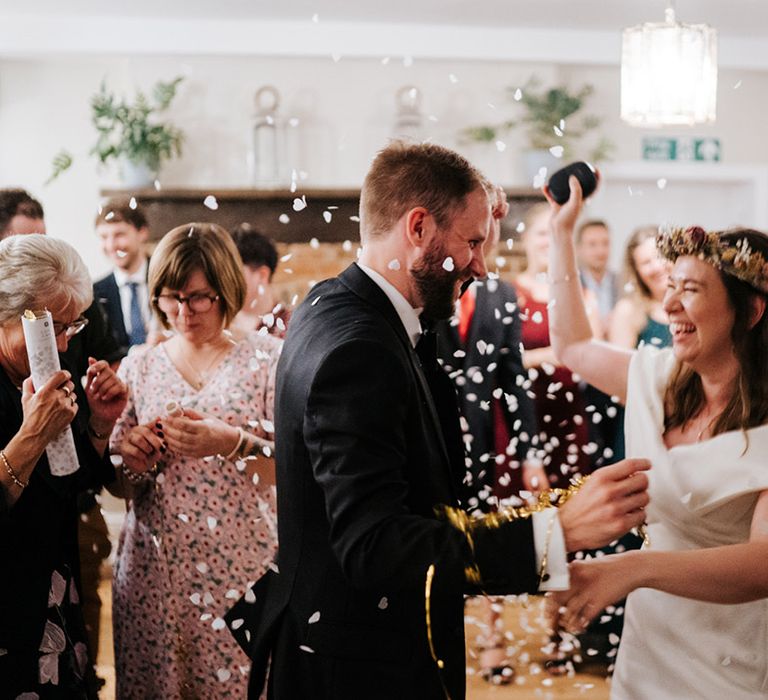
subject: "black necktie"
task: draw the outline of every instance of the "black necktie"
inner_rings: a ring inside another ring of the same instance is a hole
[[[454,383],[437,360],[437,348],[438,336],[434,331],[428,329],[423,332],[416,345],[415,349],[420,361],[429,388],[442,430],[451,462],[451,467],[457,480],[457,486],[463,477],[464,461],[464,447],[460,429],[458,400]]]

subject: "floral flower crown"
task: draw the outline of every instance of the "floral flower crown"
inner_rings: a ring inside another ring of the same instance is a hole
[[[686,228],[660,228],[656,238],[657,247],[662,256],[674,262],[678,257],[689,255],[697,257],[725,273],[736,277],[762,292],[768,294],[768,263],[762,253],[752,250],[746,238],[742,238],[735,243],[723,239],[718,232],[708,232],[697,226]]]

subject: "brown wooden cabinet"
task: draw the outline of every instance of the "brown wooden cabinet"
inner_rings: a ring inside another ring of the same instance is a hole
[[[244,222],[275,240],[281,260],[273,280],[279,299],[290,305],[301,299],[314,282],[337,274],[356,258],[359,242],[359,190],[339,189],[324,189],[300,190],[295,193],[285,190],[229,189],[184,189],[138,190],[111,189],[100,192],[103,197],[134,197],[147,214],[152,241],[157,242],[169,229],[191,222],[213,222],[230,229]],[[532,205],[544,199],[541,193],[534,190],[508,189],[510,212],[502,226],[502,239],[517,238],[516,228],[525,212]],[[520,246],[510,247],[502,243],[498,252],[504,264],[499,269],[508,279],[523,266],[523,254]],[[205,204],[208,197],[214,197],[216,206],[212,209]],[[305,206],[298,211],[293,208],[297,198]]]
[[[217,223],[229,229],[246,221],[276,241],[286,243],[305,243],[314,238],[322,242],[357,242],[359,238],[359,190],[345,189],[316,189],[300,190],[295,193],[285,190],[235,189],[214,189],[181,189],[139,190],[111,189],[100,192],[103,197],[134,197],[146,212],[150,226],[152,239],[157,240],[173,227],[187,223],[204,221]],[[502,237],[514,237],[515,228],[527,208],[543,198],[539,191],[526,189],[509,189],[510,213],[504,223]],[[215,197],[217,208],[213,209],[205,204],[208,197]],[[298,211],[293,208],[295,199],[305,206]]]

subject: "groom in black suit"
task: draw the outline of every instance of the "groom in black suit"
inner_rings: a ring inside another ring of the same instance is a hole
[[[511,593],[538,590],[544,552],[557,543],[570,549],[609,541],[643,520],[646,480],[637,461],[604,469],[555,515],[541,512],[538,525],[524,519],[481,530],[471,539],[450,522],[435,515],[436,507],[455,506],[464,469],[455,398],[449,378],[437,364],[431,323],[450,315],[463,282],[487,274],[481,250],[490,222],[489,200],[478,172],[459,155],[436,145],[394,143],[377,154],[361,192],[361,257],[339,276],[314,287],[292,318],[278,370],[275,416],[279,543],[278,566],[261,579],[229,617],[230,628],[239,631],[253,659],[249,698],[259,698],[269,665],[268,697],[276,700],[417,699],[465,697],[463,592]],[[548,531],[534,543],[534,527]]]

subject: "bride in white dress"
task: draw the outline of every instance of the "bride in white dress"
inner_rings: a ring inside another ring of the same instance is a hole
[[[639,551],[571,564],[571,590],[560,595],[563,626],[576,632],[607,605],[629,594],[625,623],[610,695],[615,700],[681,700],[685,699],[742,700],[768,697],[768,358],[768,235],[745,229],[710,234],[697,227],[663,232],[658,239],[660,252],[674,263],[663,305],[670,319],[674,347],[662,350],[647,346],[633,352],[593,340],[580,293],[572,239],[573,227],[583,205],[578,180],[571,178],[571,199],[562,207],[552,202],[551,291],[550,332],[554,349],[561,361],[588,382],[626,402],[626,456],[650,459],[647,523],[648,543]]]

